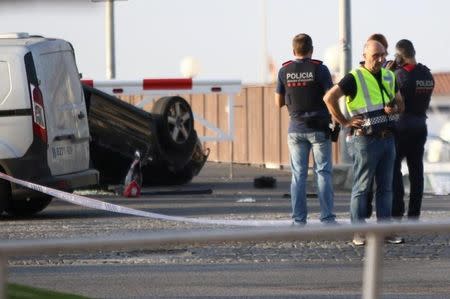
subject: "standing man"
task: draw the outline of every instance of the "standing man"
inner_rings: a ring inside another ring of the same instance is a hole
[[[275,102],[278,107],[287,106],[290,118],[288,133],[288,143],[290,154],[292,176],[291,187],[292,213],[293,225],[306,225],[307,217],[306,192],[306,181],[308,172],[309,156],[311,148],[314,159],[314,168],[316,175],[321,212],[320,219],[323,223],[335,223],[332,180],[332,167],[331,144],[329,126],[331,119],[323,100],[324,93],[332,86],[331,76],[327,67],[320,61],[311,59],[313,51],[313,44],[310,36],[303,33],[295,36],[292,42],[295,59],[284,63],[278,74],[278,82],[275,97]]]
[[[388,43],[386,38],[383,34],[379,33],[374,33],[368,37],[367,41],[372,40],[377,41],[381,43],[385,49],[386,53],[386,56],[384,57],[383,66],[384,67],[390,70],[391,70],[386,64],[392,65],[392,63],[391,62],[387,63],[386,59],[388,48]],[[371,216],[373,211],[373,207],[374,189],[374,179],[370,182],[369,191],[367,197],[368,198],[367,203],[367,213],[366,217],[368,220]],[[364,65],[364,62],[360,62],[361,65]],[[352,148],[348,146],[349,150],[350,149]]]
[[[369,40],[365,45],[363,54],[364,64],[346,75],[340,82],[327,92],[324,99],[332,116],[345,127],[352,128],[353,135],[351,140],[353,152],[353,184],[350,207],[352,224],[364,222],[367,214],[367,196],[372,181],[375,176],[376,188],[376,214],[378,220],[390,220],[392,207],[392,187],[393,169],[395,157],[395,147],[392,126],[395,114],[403,111],[403,104],[401,96],[396,87],[394,73],[381,67],[387,55],[384,46],[377,41]],[[339,109],[338,99],[345,94],[346,97],[346,107],[352,119],[346,119]],[[363,245],[365,241],[362,235],[356,234],[353,240],[354,245]],[[396,237],[388,237],[387,241],[393,243],[401,243],[403,239]]]
[[[427,138],[426,112],[428,108],[434,87],[434,79],[429,69],[425,66],[416,62],[415,55],[415,50],[411,41],[402,38],[396,45],[396,62],[399,67],[396,72],[399,88],[405,104],[405,110],[397,123],[396,138],[397,151],[394,169],[393,198],[393,217],[402,218],[405,212],[404,193],[404,189],[401,170],[401,163],[405,156],[409,172],[410,188],[410,194],[409,205],[407,215],[409,219],[418,219],[420,215],[424,184],[423,165],[424,146]]]

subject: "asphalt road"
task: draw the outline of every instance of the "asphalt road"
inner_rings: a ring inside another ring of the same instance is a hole
[[[256,298],[359,298],[361,291],[361,277],[364,248],[353,246],[349,240],[336,241],[233,243],[222,243],[205,246],[180,245],[169,248],[157,248],[120,252],[98,252],[44,256],[16,257],[9,260],[9,281],[97,298],[152,298],[157,297],[180,298],[227,298],[231,297]],[[88,196],[124,206],[157,213],[190,217],[207,217],[213,219],[289,219],[290,201],[285,195],[288,191],[289,172],[242,166],[234,166],[233,179],[229,178],[229,166],[225,164],[208,164],[199,177],[187,186],[146,189],[147,195],[129,200],[110,193],[90,192]],[[181,231],[200,228],[206,230],[218,228],[213,225],[200,225],[156,220],[89,209],[54,200],[46,210],[30,219],[13,219],[3,216],[1,221],[0,240],[87,237],[171,230]],[[405,245],[385,245],[385,255],[383,283],[383,298],[450,298],[450,235],[407,235]],[[423,205],[423,219],[448,219],[450,215],[450,197],[426,195]],[[337,189],[335,203],[339,221],[348,219],[349,191]],[[253,189],[253,178],[261,175],[277,177],[277,187],[273,189]],[[318,202],[311,187],[309,203],[311,223],[317,220],[319,209]],[[194,194],[160,195],[165,192],[170,194],[182,191],[209,191],[213,194]]]
[[[53,289],[68,291],[98,298],[152,298],[156,297],[179,298],[290,298],[359,298],[361,290],[361,262],[336,263],[332,262],[289,262],[287,263],[242,264],[198,265],[106,265],[18,267],[13,269],[12,276],[15,281]],[[449,267],[437,261],[408,261],[405,265],[404,261],[391,261],[385,267],[383,283],[384,298],[448,298],[448,279]],[[406,267],[409,271],[400,275]]]

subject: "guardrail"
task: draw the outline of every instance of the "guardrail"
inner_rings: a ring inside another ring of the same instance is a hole
[[[401,223],[385,223],[353,225],[349,224],[333,226],[311,225],[300,229],[295,227],[273,227],[237,229],[209,230],[194,230],[186,232],[163,232],[139,234],[118,237],[67,239],[25,240],[16,240],[0,241],[0,299],[6,298],[6,289],[8,258],[12,256],[21,256],[99,250],[132,250],[164,245],[168,247],[173,245],[207,243],[234,241],[242,242],[263,241],[279,241],[322,240],[351,238],[354,233],[366,234],[366,242],[363,277],[362,298],[367,299],[379,298],[383,254],[384,236],[394,233],[450,233],[450,221],[438,222],[409,221]]]

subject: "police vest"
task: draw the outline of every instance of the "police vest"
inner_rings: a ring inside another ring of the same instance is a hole
[[[282,80],[286,89],[285,98],[285,103],[288,109],[290,117],[294,119],[299,119],[299,115],[304,112],[308,112],[326,110],[325,102],[323,101],[324,91],[317,78],[318,69],[322,62],[317,60],[308,59],[300,63],[298,63],[291,61],[284,64],[284,70]]]
[[[399,116],[398,114],[392,115],[385,114],[384,107],[392,102],[395,96],[395,76],[393,72],[382,68],[381,71],[381,84],[379,84],[375,76],[366,69],[361,67],[352,71],[351,72],[356,82],[357,90],[355,98],[347,97],[346,102],[347,110],[351,116],[361,115],[365,121],[363,128],[369,133],[387,126],[391,122],[398,120]]]
[[[400,89],[405,105],[405,114],[409,114],[426,117],[426,110],[428,109],[435,83],[432,75],[429,69],[425,66],[421,64],[414,65],[416,66],[407,65],[396,71],[398,78]]]

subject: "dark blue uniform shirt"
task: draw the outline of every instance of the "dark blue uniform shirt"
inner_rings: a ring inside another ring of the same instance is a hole
[[[328,68],[323,64],[319,64],[317,72],[317,79],[325,92],[330,89],[333,85],[330,72]],[[304,121],[299,120],[291,119],[289,124],[288,133],[304,133],[313,132],[317,130],[307,127]],[[305,112],[299,116],[306,118],[311,117],[315,117],[319,116],[328,117],[329,113],[325,108],[324,110],[311,112]],[[281,68],[278,75],[278,81],[276,91],[279,94],[284,95],[286,94],[286,90],[282,80],[282,72],[283,68]],[[302,63],[311,59],[307,58],[304,59],[296,59],[293,63]]]
[[[426,127],[426,111],[428,109],[434,87],[434,79],[429,69],[425,66],[419,63],[415,65],[408,64],[396,70],[396,77],[405,106],[405,111],[401,116],[397,126],[401,130],[405,129]]]

